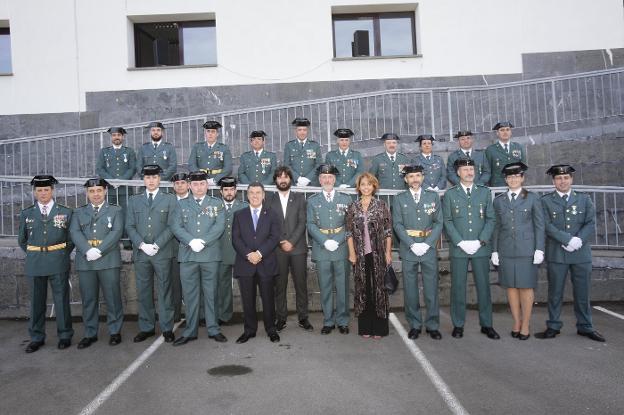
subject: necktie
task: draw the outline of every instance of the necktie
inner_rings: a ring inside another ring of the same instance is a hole
[[[197,198],[198,199],[195,199],[198,205],[201,205],[201,199]]]
[[[148,202],[149,206],[152,206],[153,200],[153,193],[149,193],[148,198]]]
[[[231,203],[227,203],[226,206],[227,211],[228,211],[232,208],[232,204]]]
[[[256,158],[259,158],[260,153],[256,151],[255,154]]]
[[[516,194],[515,193],[511,193],[511,200],[512,202],[515,201]]]
[[[393,155],[391,155],[390,158],[392,162],[393,164],[395,160],[395,156]]]
[[[158,144],[156,143],[154,143],[153,146],[156,151]]]
[[[326,198],[329,203],[331,203],[332,199],[331,197],[331,193],[326,193]]]
[[[466,151],[465,154],[467,158],[470,158],[470,152],[468,151]]]
[[[301,149],[303,149],[305,144],[305,143],[300,141]]]
[[[568,196],[569,195],[565,194],[563,196],[562,194],[562,199],[565,201],[567,201]]]
[[[472,196],[471,195],[471,190],[470,188],[466,188],[466,192],[468,197]]]
[[[41,211],[43,218],[47,218],[47,207],[48,206],[44,205],[41,207]]]
[[[256,208],[254,209],[253,210],[253,216],[252,214],[253,219],[254,231],[257,229],[258,219],[258,210],[260,210]]]
[[[99,210],[99,206],[94,206],[93,208],[96,215],[97,215],[97,214]]]
[[[419,195],[420,194],[416,193],[414,195],[414,200],[417,205],[419,202]]]
[[[429,161],[430,161],[431,156],[426,156],[426,160]]]
[[[505,143],[504,146],[506,153],[509,153],[509,150],[508,145],[509,144]]]

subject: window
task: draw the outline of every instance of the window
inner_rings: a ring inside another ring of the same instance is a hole
[[[10,30],[9,28],[8,28],[0,28],[0,73],[8,74],[12,73],[11,56]]]
[[[415,21],[413,12],[399,12],[395,13],[373,13],[351,14],[333,14],[334,52],[334,57],[341,58],[371,56],[395,56],[416,55]]]
[[[163,22],[147,23],[134,23],[135,47],[135,57],[136,67],[178,66],[183,65],[197,65],[216,64],[216,35],[215,20],[207,21]]]

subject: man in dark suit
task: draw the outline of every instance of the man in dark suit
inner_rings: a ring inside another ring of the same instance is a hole
[[[279,248],[276,252],[279,269],[279,274],[275,282],[275,295],[277,320],[276,325],[278,333],[285,328],[288,313],[287,302],[287,294],[288,276],[290,271],[294,283],[296,296],[296,306],[299,323],[299,327],[309,331],[314,330],[308,319],[307,265],[306,216],[306,201],[303,193],[296,193],[289,191],[293,181],[293,174],[288,166],[279,166],[273,176],[278,192],[272,193],[267,197],[267,206],[279,214],[283,230],[280,237]]]
[[[247,192],[249,204],[249,209],[242,209],[234,213],[232,228],[232,243],[236,252],[236,257],[234,267],[234,277],[238,279],[243,308],[244,320],[244,333],[237,339],[236,343],[245,343],[251,338],[255,337],[257,329],[256,310],[256,285],[259,286],[262,303],[264,327],[271,342],[278,342],[280,339],[275,326],[274,278],[279,272],[275,251],[279,243],[281,235],[281,220],[278,213],[268,208],[263,202],[265,194],[263,185],[258,182],[249,184]]]

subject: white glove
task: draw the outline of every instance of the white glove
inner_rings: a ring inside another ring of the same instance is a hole
[[[493,265],[495,266],[499,266],[499,256],[498,252],[493,252],[490,259]]]
[[[349,185],[347,184],[342,184],[337,187],[341,188],[349,188]]]
[[[563,249],[567,251],[568,252],[573,252],[576,250],[572,248],[571,249],[570,245],[561,245]]]
[[[470,252],[470,245],[469,241],[462,240],[456,245],[461,249],[465,252],[465,253],[470,255],[469,250]]]
[[[195,252],[197,253],[201,251],[204,247],[204,241],[200,239],[194,239],[189,242],[189,244],[190,248]]]
[[[324,246],[328,251],[333,252],[337,250],[339,246],[339,244],[337,241],[330,239],[328,239],[328,240],[324,242]]]
[[[581,248],[583,244],[582,240],[580,238],[576,237],[572,237],[568,244],[568,246],[572,248],[573,250],[577,250]]]
[[[102,257],[101,251],[98,249],[94,247],[91,247],[86,253],[86,257],[87,261],[93,261],[98,259]]]
[[[146,255],[150,256],[154,256],[158,251],[158,246],[154,244],[147,244],[143,243],[140,247],[140,248]]]
[[[435,191],[436,189],[430,186],[426,188],[426,190]]]
[[[535,250],[534,254],[533,263],[534,264],[538,265],[542,263],[544,260],[544,252],[540,250]]]
[[[438,186],[436,186],[431,189],[435,191],[437,191],[435,192],[440,191],[439,190]]]
[[[307,178],[303,176],[300,176],[297,180],[297,186],[303,187],[307,186],[310,182],[311,181]]]
[[[428,244],[422,242],[420,243],[413,243],[410,248],[413,253],[417,256],[422,256],[428,251],[430,247]]]
[[[478,251],[481,246],[480,242],[477,240],[472,240],[470,241],[461,241],[458,245],[463,251],[469,255],[473,255],[474,254]]]

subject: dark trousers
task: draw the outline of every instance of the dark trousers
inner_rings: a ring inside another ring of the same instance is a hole
[[[171,277],[171,290],[172,302],[174,310],[174,322],[178,322],[181,318],[182,296],[182,290],[180,276],[180,263],[179,263],[176,255],[171,261],[171,269],[170,273]]]
[[[358,335],[387,336],[389,332],[388,318],[382,318],[377,316],[376,303],[375,296],[377,288],[375,282],[375,277],[373,274],[374,265],[373,260],[373,253],[365,255],[366,289],[365,287],[366,297],[366,302],[364,310],[362,312],[358,317]]]
[[[49,281],[52,291],[56,315],[57,333],[58,339],[71,339],[73,335],[69,298],[69,274],[67,272],[48,276],[28,277],[31,295],[31,311],[29,325],[29,333],[32,341],[45,341],[45,314],[47,306],[47,290]]]
[[[244,324],[244,332],[247,334],[256,334],[258,324],[256,317],[256,288],[258,285],[260,292],[260,296],[262,301],[263,319],[265,330],[268,334],[276,332],[275,323],[274,283],[274,278],[261,278],[257,273],[253,276],[237,277],[243,306]]]
[[[307,279],[307,253],[295,255],[289,255],[284,253],[277,249],[276,251],[279,269],[279,274],[276,278],[275,283],[275,292],[276,314],[278,320],[283,321],[287,319],[288,310],[287,305],[287,295],[288,275],[291,274],[294,284],[296,299],[296,309],[299,320],[303,320],[308,318],[308,302]]]
[[[576,325],[578,331],[585,332],[589,332],[593,331],[590,297],[591,279],[592,266],[591,262],[578,264],[566,264],[547,262],[548,276],[548,304],[549,318],[547,322],[547,327],[557,330],[561,329],[563,325],[561,318],[561,309],[566,278],[569,271],[573,287],[574,309],[577,322]]]

